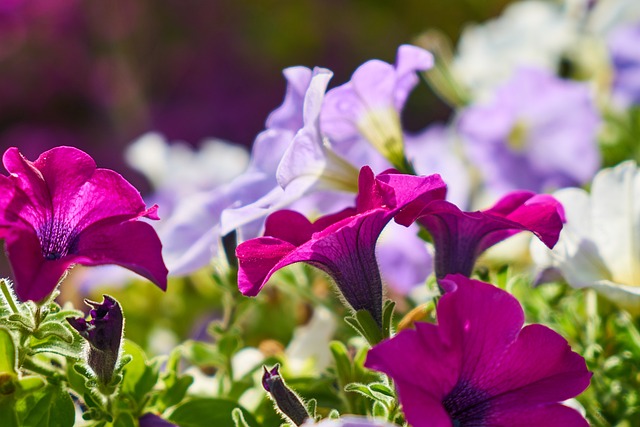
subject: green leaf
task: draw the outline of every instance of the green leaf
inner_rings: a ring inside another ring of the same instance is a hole
[[[391,300],[387,300],[384,304],[382,317],[382,321],[383,329],[382,327],[383,338],[390,338],[392,331],[392,322],[394,310],[396,303]]]
[[[192,376],[186,375],[181,377],[170,387],[166,390],[161,399],[166,408],[177,404],[181,402],[186,394],[187,390],[194,380]]]
[[[15,345],[11,334],[8,329],[4,327],[0,327],[0,372],[3,372],[17,374],[16,370],[17,364],[17,354]]]
[[[395,398],[395,394],[393,390],[388,386],[386,384],[380,383],[371,383],[373,384],[369,384],[369,388],[374,392],[376,392],[384,395],[388,397]]]
[[[224,357],[220,353],[215,346],[207,343],[196,341],[188,341],[184,343],[184,357],[192,364],[199,367],[218,367],[216,368],[224,367],[226,362]]]
[[[36,391],[41,389],[47,384],[45,380],[41,377],[37,376],[25,376],[18,380],[20,387],[20,395],[25,395]]]
[[[370,345],[374,345],[380,342],[384,339],[383,332],[380,327],[374,319],[369,311],[365,310],[359,310],[351,316],[345,317],[345,321],[357,331],[361,336],[365,338]]]
[[[116,418],[113,423],[113,427],[136,427],[136,422],[131,414],[126,412],[122,413],[121,411]]]
[[[132,360],[124,366],[123,373],[123,378],[121,386],[121,392],[131,395],[139,403],[144,397],[155,385],[158,380],[159,374],[159,360],[149,363],[143,350],[136,344],[131,341],[125,339],[123,347],[125,356],[130,355]]]
[[[73,343],[73,334],[69,331],[65,325],[56,321],[49,321],[40,325],[40,327],[34,332],[34,336],[39,340],[43,340],[51,336],[56,337],[65,342],[69,344]]]
[[[11,396],[6,397],[0,397],[0,420],[2,420],[2,427],[21,427],[16,410],[15,399]]]
[[[181,427],[209,427],[213,426],[220,427],[234,427],[234,422],[232,413],[235,408],[239,408],[247,425],[251,427],[258,427],[259,425],[251,413],[242,408],[235,402],[221,399],[209,398],[197,398],[185,402],[177,407],[169,416],[168,420],[177,424]]]
[[[55,427],[70,427],[74,425],[75,417],[75,409],[69,393],[57,386],[49,385],[48,386],[19,400],[16,406],[22,426]]]
[[[26,330],[30,332],[36,327],[31,317],[21,314],[12,314],[8,317],[8,321],[15,324],[19,328]]]

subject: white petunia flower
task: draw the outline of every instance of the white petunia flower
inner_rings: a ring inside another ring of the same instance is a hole
[[[553,195],[564,205],[567,221],[560,235],[559,241],[552,251],[535,242],[532,243],[532,256],[538,266],[544,268],[557,268],[570,285],[577,288],[591,287],[614,302],[634,313],[640,313],[640,171],[635,162],[627,161],[613,168],[604,169],[597,174],[592,183],[591,194],[579,188],[568,188],[558,191]]]

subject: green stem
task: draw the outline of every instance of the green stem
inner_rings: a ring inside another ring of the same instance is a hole
[[[37,361],[30,357],[25,357],[23,361],[21,367],[35,373],[42,375],[47,378],[47,380],[54,383],[64,378],[64,374],[56,369],[53,369]]]
[[[4,297],[11,309],[14,314],[18,314],[20,313],[17,306],[16,305],[9,289],[8,290],[7,281],[5,280],[0,280],[0,287],[2,291]]]

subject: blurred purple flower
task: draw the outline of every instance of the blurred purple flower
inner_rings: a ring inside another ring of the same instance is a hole
[[[139,427],[178,427],[177,425],[165,420],[159,416],[155,414],[151,413],[147,413],[139,418]]]
[[[468,169],[456,151],[458,147],[455,140],[456,136],[451,128],[440,124],[433,124],[417,134],[405,135],[406,155],[418,175],[425,175],[439,173],[447,184],[447,200],[464,209],[468,206],[471,187],[470,177]]]
[[[438,427],[484,425],[589,426],[586,421],[577,411],[559,403],[579,394],[588,387],[591,375],[583,358],[572,351],[565,339],[546,326],[535,324],[524,326],[524,314],[517,300],[506,292],[492,285],[466,278],[460,275],[452,275],[440,282],[447,292],[439,301],[437,307],[438,324],[416,323],[416,330],[403,330],[396,336],[373,347],[368,353],[365,366],[385,373],[395,382],[406,419],[413,427]]]
[[[587,85],[560,79],[546,71],[522,68],[518,70],[512,79],[497,90],[490,102],[469,106],[460,116],[459,129],[465,141],[470,160],[480,171],[490,192],[500,196],[511,190],[520,189],[542,192],[555,188],[585,183],[590,180],[600,165],[600,156],[596,139],[600,119]]]
[[[351,81],[329,91],[322,109],[321,122],[323,131],[330,140],[337,152],[346,158],[354,159],[357,166],[366,164],[373,165],[377,163],[371,155],[372,151],[365,149],[354,141],[364,139],[397,168],[402,169],[405,165],[402,129],[400,118],[400,113],[410,93],[418,82],[417,72],[427,70],[433,66],[433,56],[428,52],[415,46],[403,45],[398,48],[396,64],[392,65],[379,60],[371,60],[363,64],[353,73]]]
[[[66,318],[72,327],[77,330],[82,337],[86,339],[90,346],[88,353],[88,364],[94,372],[103,385],[108,385],[112,378],[119,356],[120,347],[123,336],[124,319],[122,310],[119,303],[113,298],[104,294],[102,303],[85,300],[86,304],[92,307],[90,314],[92,319],[88,322],[83,318]]]
[[[382,297],[382,284],[375,255],[376,242],[385,225],[401,210],[415,203],[427,203],[431,200],[444,198],[446,191],[445,183],[436,175],[421,177],[391,173],[383,173],[375,177],[371,169],[365,166],[361,170],[359,180],[359,192],[355,209],[351,208],[332,215],[325,216],[312,223],[299,213],[291,211],[278,211],[267,218],[265,236],[247,241],[239,245],[236,251],[240,266],[238,277],[239,288],[243,294],[252,296],[256,295],[276,271],[288,265],[298,262],[305,262],[323,270],[333,278],[345,299],[354,310],[367,309],[377,322],[381,323]]]
[[[432,237],[435,248],[435,270],[437,279],[441,279],[448,274],[459,273],[469,277],[472,273],[475,262],[482,252],[499,242],[524,230],[530,231],[551,249],[558,240],[563,224],[564,214],[561,204],[550,195],[538,195],[525,191],[517,191],[509,194],[502,198],[491,209],[474,212],[464,212],[448,201],[435,200],[414,211],[402,212],[395,217],[397,223],[407,226],[416,220],[428,230]]]
[[[610,36],[608,40],[608,46],[614,73],[613,78],[612,95],[615,102],[619,103],[622,107],[626,107],[632,104],[640,104],[640,49],[637,48],[640,44],[640,24],[636,23],[635,25],[622,26],[614,31]]]
[[[28,161],[14,148],[7,149],[2,160],[10,176],[0,176],[0,237],[5,238],[5,245],[15,278],[15,290],[21,300],[40,301],[52,292],[67,269],[74,264],[89,265],[117,264],[142,275],[164,290],[167,284],[167,270],[162,259],[160,240],[151,225],[135,220],[142,217],[157,219],[157,206],[147,209],[138,191],[118,174],[110,170],[97,168],[92,158],[80,150],[70,147],[58,147],[43,153],[35,162]]]

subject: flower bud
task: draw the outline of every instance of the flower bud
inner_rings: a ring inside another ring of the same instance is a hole
[[[296,393],[287,387],[279,373],[279,366],[277,363],[270,371],[264,366],[264,372],[262,380],[262,384],[264,388],[269,394],[282,414],[291,420],[296,426],[300,426],[310,417],[303,403]]]
[[[104,299],[102,303],[85,300],[85,303],[94,308],[90,312],[91,319],[88,321],[83,318],[67,318],[67,320],[89,344],[88,363],[102,385],[108,385],[111,381],[118,360],[123,333],[124,320],[122,310],[118,302],[108,295],[103,295]]]

